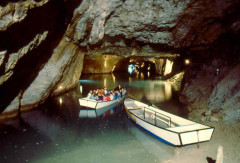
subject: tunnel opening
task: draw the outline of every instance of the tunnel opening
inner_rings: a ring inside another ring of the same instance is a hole
[[[101,74],[118,73],[122,72],[123,73],[127,73],[130,77],[139,73],[148,74],[147,76],[157,76],[163,79],[168,79],[179,73],[183,71],[190,65],[191,65],[191,60],[186,56],[182,56],[178,55],[160,56],[130,56],[126,57],[115,55],[85,55],[83,65],[83,69],[82,74]]]

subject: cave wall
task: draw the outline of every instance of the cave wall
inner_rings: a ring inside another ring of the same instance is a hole
[[[198,65],[199,61],[210,63],[207,59],[211,56],[217,56],[222,57],[216,49],[212,48],[215,44],[224,34],[231,33],[233,38],[238,37],[238,33],[240,28],[240,0],[234,0],[230,1],[224,0],[217,1],[205,0],[196,1],[192,0],[171,0],[167,1],[163,0],[158,1],[152,0],[145,1],[131,0],[52,0],[34,1],[30,0],[16,1],[4,1],[0,1],[0,97],[0,114],[7,108],[7,112],[16,109],[20,102],[23,105],[30,108],[37,105],[45,100],[48,96],[59,94],[75,86],[82,70],[83,56],[96,55],[116,55],[125,57],[136,56],[158,57],[170,53],[178,53],[182,56],[187,57],[191,56],[193,65]],[[187,76],[194,77],[202,71],[197,68],[193,68],[194,73],[187,71],[185,78],[187,82]],[[227,51],[232,54],[231,48],[227,49],[222,48],[222,51]],[[214,88],[205,88],[211,93]],[[185,88],[190,89],[184,86],[183,93]],[[233,52],[238,56],[237,52]],[[186,99],[189,97],[184,95]]]
[[[115,69],[116,65],[118,65],[123,59],[123,57],[122,56],[114,55],[86,55],[84,58],[84,64],[82,72],[82,74],[90,74],[107,73],[112,73]]]
[[[67,39],[64,35],[68,24],[72,18],[74,9],[80,4],[80,1],[71,0],[67,1],[61,0],[54,0],[34,1],[26,0],[24,1],[20,1],[0,2],[0,74],[0,113],[4,112],[6,116],[13,111],[17,109],[19,104],[23,106],[22,108],[31,108],[36,106],[47,98],[51,94],[59,91],[55,90],[56,85],[58,85],[61,80],[65,81],[62,74],[71,68],[68,64],[81,61],[82,56],[79,53],[78,47],[72,41]],[[68,88],[76,84],[76,79],[73,82]],[[71,76],[71,79],[80,77],[80,73],[77,77]],[[74,58],[72,54],[75,50],[76,57]],[[72,59],[80,59],[77,61],[72,62]],[[68,43],[63,43],[66,39]],[[70,31],[71,27],[67,30]],[[66,65],[60,65],[61,63]]]
[[[192,61],[185,74],[182,90],[180,96],[180,100],[186,105],[189,110],[194,112],[198,112],[198,115],[202,115],[203,120],[208,119],[212,116],[219,120],[223,120],[229,123],[236,123],[240,121],[240,55],[240,38],[239,40],[240,33],[231,32],[227,33],[214,42],[208,50],[209,51],[198,51],[195,57],[192,54]]]
[[[240,25],[239,18],[239,6],[240,2],[238,0],[228,1],[210,1],[212,0],[196,1],[191,0],[177,1],[173,0],[167,1],[160,1],[150,0],[146,1],[126,0],[125,1],[119,0],[107,1],[109,0],[83,0],[82,5],[80,5],[76,11],[76,19],[77,23],[75,29],[74,39],[81,47],[88,48],[89,53],[116,53],[123,55],[140,55],[144,54],[149,55],[167,50],[173,51],[185,48],[197,49],[208,48],[208,46],[222,34],[232,30],[239,30]]]

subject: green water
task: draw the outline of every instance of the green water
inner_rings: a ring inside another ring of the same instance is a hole
[[[108,111],[101,116],[95,119],[81,119],[78,117],[80,109],[84,109],[79,106],[78,99],[85,96],[90,89],[104,88],[105,84],[108,88],[114,88],[119,84],[126,88],[129,93],[142,101],[154,104],[164,110],[186,117],[187,115],[181,106],[177,99],[177,88],[169,83],[161,81],[158,77],[148,75],[140,74],[133,76],[129,76],[125,74],[105,75],[83,75],[77,87],[69,92],[58,97],[49,99],[37,109],[23,114],[23,125],[19,126],[16,120],[11,121],[0,124],[0,162],[66,162],[101,163],[140,162],[144,163],[155,162],[163,162],[169,159],[175,155],[174,150],[175,148],[165,144],[154,138],[135,126],[130,119],[128,119],[126,114],[122,107],[117,107]]]

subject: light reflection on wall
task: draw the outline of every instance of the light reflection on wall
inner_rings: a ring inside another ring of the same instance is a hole
[[[167,59],[166,61],[165,72],[164,70],[164,75],[166,75],[172,72],[172,70],[173,62]]]
[[[111,76],[112,75],[113,82],[116,83],[116,79],[114,74],[112,72]]]
[[[62,102],[62,98],[59,98],[59,101],[60,105],[61,105],[63,101]]]
[[[105,59],[104,63],[104,67],[107,67],[107,61]]]
[[[79,90],[80,88],[80,92],[82,95],[82,85],[80,85]]]

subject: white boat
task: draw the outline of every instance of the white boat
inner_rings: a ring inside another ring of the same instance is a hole
[[[79,116],[81,118],[95,118],[101,115],[107,111],[121,104],[124,98],[108,101],[99,101],[90,99],[85,97],[86,98],[83,98],[79,99],[79,102],[80,106],[85,107],[82,109],[80,109]]]
[[[170,145],[175,146],[182,146],[197,143],[209,141],[211,139],[214,129],[214,128],[209,126],[197,123],[175,115],[159,109],[152,105],[148,105],[146,104],[130,98],[126,98],[124,101],[125,109],[128,115],[128,117],[132,119],[138,126],[158,139],[163,142]]]

